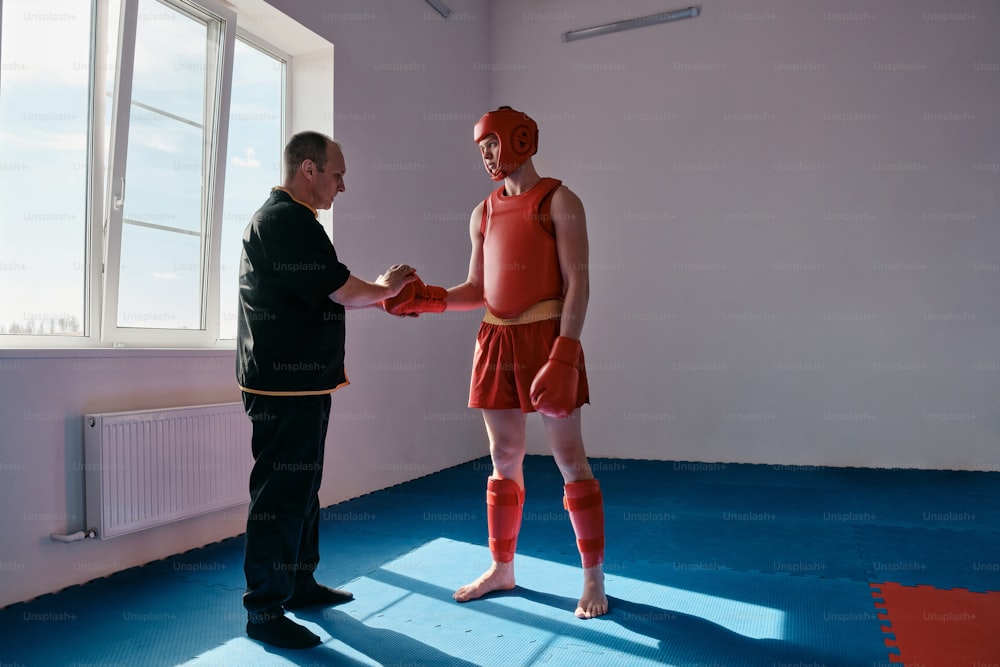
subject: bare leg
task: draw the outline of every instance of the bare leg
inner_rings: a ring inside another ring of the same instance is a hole
[[[490,448],[493,467],[492,477],[499,479],[508,479],[514,481],[523,492],[524,487],[523,472],[523,461],[525,453],[525,416],[518,408],[508,410],[482,410],[490,442]],[[494,559],[489,569],[475,581],[459,588],[453,595],[454,599],[461,602],[477,599],[493,591],[513,589],[515,585],[513,562],[500,562]]]
[[[566,419],[556,419],[543,416],[543,422],[548,440],[556,463],[566,483],[590,479],[594,478],[585,452],[580,423],[580,411],[576,410]],[[583,590],[575,614],[578,618],[592,618],[606,614],[608,610],[608,602],[604,585],[603,565],[583,568],[584,581]]]

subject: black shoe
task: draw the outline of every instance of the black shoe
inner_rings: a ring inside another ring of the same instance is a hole
[[[322,639],[305,627],[282,615],[270,620],[259,623],[248,622],[246,628],[247,635],[251,638],[277,647],[293,649],[309,648],[320,644]]]
[[[353,593],[337,589],[333,589],[320,584],[316,584],[306,589],[298,591],[287,601],[282,605],[286,609],[296,609],[313,606],[331,606],[353,601]]]

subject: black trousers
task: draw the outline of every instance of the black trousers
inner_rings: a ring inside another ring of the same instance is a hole
[[[325,445],[332,396],[267,396],[243,392],[245,410],[252,421],[252,448],[254,463],[250,477],[250,502],[245,541],[244,569],[247,583],[243,603],[253,620],[262,620],[281,613],[280,606],[294,594],[297,587],[308,587],[314,584],[313,574],[319,561],[318,531],[320,510],[318,492],[321,484]]]

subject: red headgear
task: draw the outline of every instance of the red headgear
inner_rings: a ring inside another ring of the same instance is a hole
[[[477,144],[491,134],[496,134],[499,142],[499,148],[496,155],[497,166],[491,173],[492,180],[499,181],[515,171],[529,158],[537,152],[538,142],[538,130],[536,122],[525,114],[505,106],[484,115],[476,124],[474,130],[474,139]]]

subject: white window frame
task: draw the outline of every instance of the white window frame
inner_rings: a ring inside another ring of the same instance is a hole
[[[117,347],[163,349],[234,349],[235,339],[219,339],[219,270],[221,255],[222,196],[212,196],[212,227],[208,230],[209,242],[208,265],[203,274],[207,284],[205,302],[205,330],[114,328],[114,336],[103,325],[110,307],[104,283],[105,245],[110,246],[110,229],[105,230],[104,194],[109,181],[104,160],[105,133],[104,128],[106,77],[107,13],[113,0],[92,0],[92,61],[96,77],[91,81],[89,106],[91,115],[87,149],[86,260],[83,334],[78,336],[0,335],[0,358],[7,356],[3,350],[104,348]],[[233,52],[236,35],[257,47],[285,61],[283,121],[286,142],[296,132],[309,129],[333,135],[333,44],[262,0],[166,0],[171,4],[201,7],[221,18],[225,14],[228,69],[225,73],[226,87],[220,106],[219,118],[226,133],[216,135],[216,151],[221,150],[224,159],[216,164],[217,183],[224,184]],[[321,212],[320,221],[330,228],[330,212]],[[116,255],[120,255],[121,230],[118,226]],[[0,29],[2,25],[3,0],[0,0]],[[309,98],[297,99],[297,90]]]
[[[291,137],[289,130],[289,120],[291,116],[290,71],[293,65],[293,57],[285,51],[257,35],[250,32],[241,26],[237,26],[236,38],[244,42],[283,63],[282,74],[282,98],[280,106],[281,114],[280,124],[283,129],[283,146]],[[229,298],[221,293],[221,276],[216,273],[214,282],[218,285],[220,293],[214,308],[216,317],[220,319],[216,330],[218,334],[215,342],[219,346],[235,347],[236,338],[222,338],[221,303],[224,298]],[[226,222],[223,217],[219,229],[220,240],[222,235],[222,226]],[[233,294],[230,299],[235,302],[237,295]],[[220,251],[220,262],[217,266],[221,267],[221,248]],[[262,202],[266,193],[261,193]],[[249,219],[244,223],[249,223]]]
[[[128,196],[126,177],[129,122],[132,98],[133,65],[139,0],[123,0],[119,31],[118,72],[113,103],[111,146],[106,210],[101,211],[104,230],[103,292],[101,341],[117,345],[204,347],[216,343],[219,321],[218,308],[211,307],[219,301],[219,281],[211,278],[220,260],[220,228],[222,220],[222,197],[217,195],[219,184],[225,182],[226,157],[233,60],[236,31],[236,13],[212,0],[156,0],[182,11],[188,8],[211,15],[221,22],[221,51],[215,71],[209,72],[206,89],[217,93],[218,104],[212,103],[213,118],[206,118],[206,133],[213,142],[204,169],[207,199],[203,205],[205,247],[202,259],[206,267],[202,270],[201,329],[179,329],[124,327],[118,324],[118,302],[124,205],[117,204]],[[209,130],[207,122],[214,123]]]

